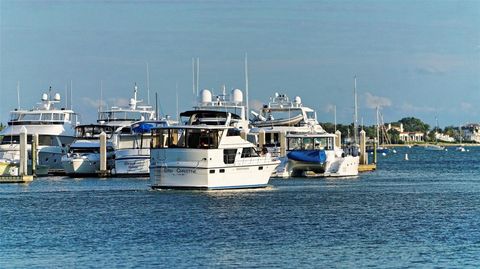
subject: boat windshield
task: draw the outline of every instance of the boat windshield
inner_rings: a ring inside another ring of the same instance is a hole
[[[107,138],[110,138],[113,132],[113,128],[111,126],[107,126],[89,125],[87,126],[80,126],[76,127],[76,137],[87,138],[98,138],[101,133],[104,132],[107,134]]]
[[[332,150],[333,148],[334,143],[333,141],[333,137],[288,137],[287,140],[288,146],[288,150]]]
[[[307,119],[314,120],[316,120],[316,116],[314,111],[307,111],[306,114]]]
[[[219,142],[221,137],[223,133],[223,130],[211,129],[176,129],[156,129],[153,133],[152,148],[191,148],[214,149],[218,148]]]
[[[99,112],[98,121],[112,122],[119,121],[135,121],[146,120],[150,119],[150,113],[146,112],[136,111],[109,111],[107,112]]]
[[[302,111],[303,110],[297,109],[293,109],[285,110],[287,109],[278,110],[266,109],[268,110],[264,110],[263,115],[266,120],[283,120],[295,118],[302,116],[303,118]]]

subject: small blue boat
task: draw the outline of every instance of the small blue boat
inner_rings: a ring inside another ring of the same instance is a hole
[[[311,163],[316,163],[321,164],[325,162],[327,158],[325,151],[326,150],[292,150],[294,151],[290,151],[287,155],[288,158],[292,160]]]

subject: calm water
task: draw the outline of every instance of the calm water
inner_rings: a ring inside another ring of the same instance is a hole
[[[398,154],[382,157],[379,171],[362,175],[355,179],[309,179],[271,180],[272,187],[260,190],[214,191],[150,191],[147,179],[72,179],[59,177],[39,179],[28,185],[0,185],[0,267],[168,267],[347,267],[480,267],[480,147],[466,152],[427,152],[422,149],[398,149]],[[403,161],[405,152],[409,153],[410,161]]]

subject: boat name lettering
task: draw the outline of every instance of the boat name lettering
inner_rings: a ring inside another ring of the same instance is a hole
[[[182,174],[196,174],[196,169],[190,168],[177,168],[177,173]]]

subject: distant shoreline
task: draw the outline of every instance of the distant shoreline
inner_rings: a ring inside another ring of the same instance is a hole
[[[415,147],[415,146],[419,147],[422,147],[426,145],[436,144],[441,146],[450,147],[456,147],[460,146],[469,147],[479,147],[480,145],[480,143],[418,143],[414,144],[385,144],[381,146],[390,147],[406,147],[410,146]]]

